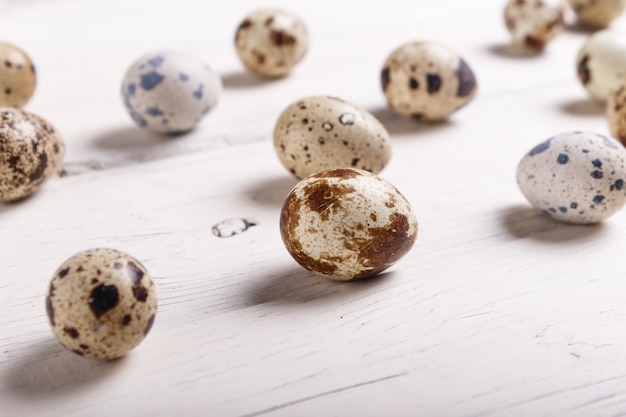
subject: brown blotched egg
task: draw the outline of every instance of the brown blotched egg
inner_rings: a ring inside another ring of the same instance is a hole
[[[64,155],[64,143],[60,135],[51,124],[37,115],[15,108],[0,108],[0,201],[10,201],[24,198],[37,190],[44,181],[54,174]]]
[[[152,327],[157,309],[157,300],[154,284],[144,266],[138,261],[124,252],[107,248],[96,248],[77,253],[62,264],[55,273],[50,283],[46,304],[47,313],[52,330],[55,336],[64,347],[80,355],[102,359],[113,359],[123,356],[140,343],[148,333]]]
[[[541,48],[559,33],[563,25],[563,12],[561,7],[551,5],[543,0],[509,0],[505,9],[505,19],[506,25],[513,38],[516,43],[535,48]]]
[[[345,281],[373,276],[390,267],[410,250],[417,236],[418,224],[410,204],[394,186],[374,174],[361,170],[349,168],[342,168],[322,171],[305,178],[290,192],[283,206],[280,219],[280,232],[286,248],[295,260],[306,269],[331,279]]]
[[[16,46],[5,42],[0,42],[0,107],[14,107],[21,108],[30,100],[34,92],[36,85],[36,75],[35,68],[29,56],[22,50]]]
[[[581,22],[592,27],[602,28],[606,27],[614,20],[622,14],[626,6],[626,0],[569,0],[569,3]]]
[[[465,61],[455,52],[443,45],[433,42],[411,42],[401,46],[391,53],[384,64],[381,74],[382,87],[389,106],[397,113],[420,120],[434,121],[445,119],[452,113],[469,102],[477,92],[477,85],[475,77],[472,71]]]
[[[249,14],[241,23],[236,31],[235,44],[237,53],[243,64],[250,70],[258,74],[269,77],[275,77],[287,75],[291,70],[303,57],[308,47],[308,34],[305,26],[299,18],[288,11],[273,9],[262,9]]]
[[[608,122],[611,133],[613,137],[620,141],[626,147],[626,85],[622,85],[615,93],[610,95],[608,100],[606,109]]]
[[[352,104],[337,98],[324,96],[314,96],[302,99],[288,106],[279,117],[274,130],[274,147],[281,163],[295,176],[300,179],[324,169],[347,167],[353,167],[376,173],[380,172],[391,158],[391,144],[388,133],[382,124],[368,112]]]

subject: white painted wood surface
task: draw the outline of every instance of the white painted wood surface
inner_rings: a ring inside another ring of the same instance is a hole
[[[268,82],[245,73],[232,48],[235,28],[246,13],[266,4],[255,0],[221,2],[126,0],[0,0],[0,39],[20,45],[34,58],[40,77],[35,97],[26,108],[47,118],[63,133],[67,146],[64,178],[52,178],[35,196],[20,203],[0,205],[0,416],[158,415],[221,416],[626,416],[626,317],[624,252],[626,213],[619,213],[601,225],[586,227],[558,224],[530,209],[515,184],[515,168],[523,153],[545,138],[562,131],[583,129],[609,133],[601,106],[589,101],[575,74],[575,57],[588,33],[574,28],[565,31],[539,55],[521,56],[509,47],[502,16],[503,0],[471,0],[356,2],[339,1],[271,2],[302,15],[311,31],[311,49],[291,77]],[[382,120],[392,135],[395,155],[381,175],[397,186],[413,204],[421,228],[414,250],[389,271],[375,279],[339,284],[301,270],[284,250],[278,231],[278,215],[283,199],[295,182],[279,163],[272,149],[271,132],[278,114],[292,101],[310,94],[333,94],[365,107]],[[85,359],[61,348],[48,328],[43,299],[56,266],[77,251],[96,246],[116,247],[142,260],[155,279],[160,302],[156,323],[146,340],[124,359],[108,363]],[[125,68],[140,54],[165,47],[182,49],[198,54],[223,75],[225,90],[217,109],[193,133],[173,140],[135,129],[123,108],[118,91]],[[414,39],[439,40],[461,52],[477,74],[480,91],[476,99],[445,123],[425,126],[389,113],[378,83],[380,67],[389,52],[402,43]],[[258,223],[242,234],[223,240],[213,235],[210,228],[222,219],[242,217]]]

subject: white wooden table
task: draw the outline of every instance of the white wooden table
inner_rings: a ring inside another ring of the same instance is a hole
[[[565,30],[540,54],[524,56],[509,47],[501,0],[425,0],[270,2],[303,16],[311,33],[310,51],[291,77],[269,82],[244,72],[233,49],[234,30],[245,14],[267,4],[254,0],[232,0],[227,2],[124,0],[0,0],[0,39],[20,45],[35,61],[40,79],[35,96],[26,108],[52,121],[66,140],[65,176],[51,179],[35,196],[17,204],[0,204],[0,416],[152,415],[209,416],[626,416],[626,270],[624,259],[626,212],[618,213],[603,224],[587,227],[558,224],[529,207],[515,184],[515,168],[522,155],[541,140],[565,130],[590,130],[608,134],[602,106],[589,101],[575,74],[575,58],[588,33],[574,29]],[[278,216],[284,197],[296,182],[276,159],[270,137],[279,112],[296,99],[313,94],[331,94],[361,105],[382,120],[393,138],[394,156],[381,175],[398,187],[413,205],[421,227],[415,248],[389,271],[373,279],[343,284],[318,277],[298,267],[283,247],[278,230]],[[119,248],[140,259],[154,276],[160,309],[152,331],[140,346],[120,361],[102,362],[82,358],[60,347],[49,329],[43,301],[55,268],[77,251],[100,246]],[[126,114],[119,96],[122,74],[136,57],[160,48],[178,48],[197,54],[221,74],[226,88],[217,109],[191,134],[173,140],[138,130]],[[383,60],[401,43],[419,39],[438,40],[458,50],[476,72],[480,91],[475,100],[444,123],[427,125],[403,119],[387,110],[378,79]],[[229,218],[246,218],[257,225],[228,239],[213,236],[212,225]],[[614,25],[624,27],[625,17]]]

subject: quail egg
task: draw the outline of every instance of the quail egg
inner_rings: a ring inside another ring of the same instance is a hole
[[[21,108],[30,100],[35,90],[36,84],[36,73],[35,68],[29,56],[22,50],[16,46],[9,43],[0,42],[0,107],[12,107]]]
[[[0,201],[9,201],[21,199],[33,193],[50,177],[55,173],[63,158],[65,149],[63,139],[56,129],[48,122],[37,115],[15,108],[0,108]]]
[[[581,224],[597,223],[605,219],[622,208],[626,200],[626,190],[624,186],[626,179],[626,149],[618,142],[605,136],[589,132],[568,132],[559,134],[537,145],[521,159],[517,169],[517,182],[522,192],[531,204],[553,218],[565,222]]]
[[[123,356],[139,344],[149,332],[154,322],[157,309],[157,300],[154,284],[144,266],[134,258],[127,254],[118,250],[107,248],[95,248],[78,253],[66,260],[56,271],[50,283],[46,301],[46,308],[50,325],[55,336],[63,346],[79,355],[101,359],[113,359]]]
[[[553,6],[543,0],[509,0],[505,9],[505,19],[506,25],[513,37],[514,42],[531,47],[540,48],[556,36],[561,29],[563,24],[563,13],[561,7]]]
[[[618,140],[624,145],[626,146],[626,85],[622,85],[617,91],[616,93],[610,95],[607,104],[607,117],[609,126],[612,136]]]
[[[593,98],[604,103],[610,95],[616,92],[625,80],[626,68],[626,34],[606,29],[597,32],[590,37],[578,54],[577,63],[578,78]]]
[[[261,9],[250,14],[240,23],[235,36],[235,45],[238,56],[247,69],[260,75],[268,77],[277,77],[287,75],[292,69],[304,56],[309,44],[307,29],[300,18],[285,10],[269,9]]]
[[[274,147],[281,163],[295,176],[300,179],[323,169],[346,167],[353,167],[377,173],[383,169],[391,157],[391,144],[389,136],[383,125],[369,112],[339,98],[324,96],[311,96],[297,101],[288,106],[279,117],[274,130]]]
[[[394,186],[374,174],[354,168],[340,168],[321,171],[304,179],[289,193],[283,206],[280,218],[280,232],[287,251],[304,268],[330,279],[344,281],[369,277],[375,275],[388,268],[405,255],[411,248],[417,236],[418,224],[410,204]]]
[[[580,22],[593,27],[602,28],[606,27],[614,20],[622,14],[626,5],[626,0],[569,0],[569,3],[573,10],[576,14]]]
[[[474,74],[468,65],[458,54],[442,44],[431,42],[410,42],[401,46],[391,53],[384,64],[381,74],[382,87],[389,106],[397,113],[420,120],[433,121],[445,119],[452,113],[469,102],[475,95],[477,88],[476,80]]]
[[[123,102],[130,116],[137,125],[153,131],[170,134],[179,134],[193,129],[216,105],[222,90],[222,83],[220,77],[197,57],[184,51],[166,50],[148,54],[135,61],[126,72],[122,87]]]

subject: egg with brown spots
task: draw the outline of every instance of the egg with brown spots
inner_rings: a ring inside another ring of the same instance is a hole
[[[307,30],[301,19],[288,11],[275,9],[260,9],[246,16],[237,29],[235,37],[235,45],[238,56],[247,69],[260,75],[268,77],[277,77],[287,75],[292,69],[303,57],[307,50],[309,41]]]
[[[615,93],[610,95],[608,100],[606,109],[608,122],[611,133],[613,137],[620,141],[626,147],[626,84],[623,84]]]
[[[587,224],[600,222],[621,209],[626,201],[626,149],[619,142],[605,136],[590,132],[576,131],[559,134],[537,145],[520,160],[517,170],[517,181],[521,191],[532,205],[557,220],[570,223]]]
[[[577,56],[577,68],[578,78],[591,96],[598,101],[604,102],[621,87],[626,80],[626,33],[605,29],[597,32],[589,37]]]
[[[149,332],[153,324],[157,310],[157,299],[153,281],[144,266],[134,258],[127,254],[118,250],[107,248],[96,248],[77,253],[67,260],[57,269],[50,283],[46,301],[46,310],[53,333],[63,346],[79,355],[101,359],[113,359],[123,356],[139,344]]]
[[[569,0],[569,3],[581,23],[585,24],[592,27],[601,28],[607,27],[610,23],[621,15],[626,6],[626,0]]]
[[[562,7],[553,5],[543,0],[509,0],[505,8],[505,21],[507,28],[511,34],[515,43],[534,48],[540,48],[555,37],[561,31],[563,24],[563,14]]]
[[[372,173],[352,168],[343,168],[321,171],[306,178],[296,185],[286,198],[280,217],[280,232],[286,248],[293,258],[306,269],[334,280],[344,281],[371,277],[390,267],[410,250],[417,236],[418,224],[410,204],[393,185]]]
[[[399,114],[419,120],[432,121],[443,120],[455,111],[467,104],[475,95],[477,90],[477,83],[474,74],[464,59],[448,47],[434,42],[410,42],[401,46],[391,53],[384,64],[381,74],[381,80],[382,88],[390,108]]]
[[[380,172],[391,158],[391,142],[388,133],[382,124],[371,114],[355,105],[335,97],[321,96],[311,96],[290,104],[281,114],[274,128],[274,148],[281,163],[295,176],[300,179],[324,169],[347,167],[353,167],[376,173]]]
[[[12,107],[21,108],[30,100],[35,90],[37,78],[34,66],[29,56],[21,49],[14,45],[4,42],[0,42],[0,107]]]
[[[63,140],[59,133],[49,122],[34,114],[15,108],[0,108],[0,201],[9,201],[21,199],[33,193],[50,177],[55,173],[63,158],[65,148]]]

